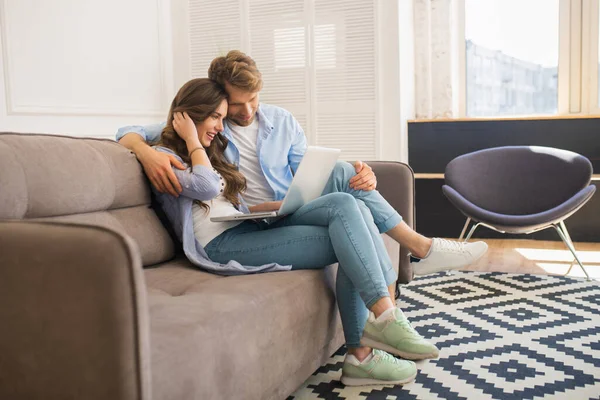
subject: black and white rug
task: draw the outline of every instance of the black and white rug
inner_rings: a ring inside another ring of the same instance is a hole
[[[439,274],[419,278],[404,286],[398,303],[418,331],[437,345],[441,351],[439,359],[416,362],[420,371],[415,381],[405,386],[378,386],[346,387],[339,382],[345,348],[341,348],[288,399],[354,399],[377,400],[410,399],[567,399],[571,400],[600,399],[600,283],[565,277],[492,273],[459,272],[451,275]]]

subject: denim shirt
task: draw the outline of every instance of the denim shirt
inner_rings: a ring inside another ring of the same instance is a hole
[[[293,176],[306,150],[307,145],[305,134],[296,119],[286,110],[276,106],[260,103],[257,112],[257,118],[259,125],[257,144],[258,159],[263,173],[275,195],[274,200],[282,200],[289,189]],[[159,140],[162,130],[166,124],[164,123],[144,126],[126,126],[119,129],[116,135],[117,141],[130,132],[139,134],[147,143],[154,143]],[[236,138],[232,134],[228,121],[225,120],[223,135],[229,140],[229,144],[225,152],[225,156],[229,162],[237,166],[239,165],[239,151],[236,145]]]
[[[155,150],[167,153],[172,155],[186,166],[186,170],[173,169],[182,187],[182,192],[178,198],[167,193],[159,193],[153,185],[152,188],[157,200],[170,221],[175,233],[183,245],[184,253],[192,263],[210,272],[223,275],[236,275],[261,272],[283,271],[292,269],[290,265],[284,266],[274,263],[257,266],[245,266],[233,260],[225,264],[216,263],[210,260],[203,247],[196,239],[194,232],[192,210],[194,200],[208,201],[220,194],[220,178],[212,169],[201,165],[195,165],[191,168],[176,154],[170,149],[158,146]],[[240,196],[240,212],[249,213],[248,209]]]

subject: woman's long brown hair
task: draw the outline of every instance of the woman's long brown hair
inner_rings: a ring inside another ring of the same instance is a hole
[[[191,167],[191,162],[185,141],[179,137],[173,126],[173,116],[175,112],[186,112],[195,124],[199,124],[213,114],[227,96],[226,92],[221,85],[207,78],[197,78],[189,81],[182,86],[173,100],[170,108],[166,125],[162,132],[159,144],[172,150],[186,163]],[[223,196],[234,205],[240,205],[238,194],[246,190],[246,181],[244,177],[236,168],[225,159],[224,153],[229,141],[219,132],[206,150],[207,154],[212,165],[221,175],[227,184]],[[194,201],[208,212],[209,205],[198,200]]]

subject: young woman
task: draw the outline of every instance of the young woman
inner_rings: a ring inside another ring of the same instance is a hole
[[[342,382],[347,385],[380,384],[402,384],[414,380],[417,371],[414,362],[393,357],[389,353],[411,360],[438,357],[438,349],[417,333],[391,299],[388,288],[397,278],[370,210],[363,202],[344,192],[329,193],[302,207],[293,214],[271,224],[254,221],[211,222],[210,217],[249,211],[240,195],[246,187],[245,177],[228,160],[227,139],[220,134],[227,111],[226,93],[222,87],[208,79],[194,79],[184,84],[174,99],[157,150],[168,153],[186,166],[186,170],[173,169],[184,189],[178,197],[154,189],[160,202],[183,243],[185,253],[191,262],[208,271],[223,274],[236,274],[288,270],[323,268],[331,263],[339,262],[336,293],[348,350],[342,373]],[[278,208],[276,201],[253,206],[252,212]]]

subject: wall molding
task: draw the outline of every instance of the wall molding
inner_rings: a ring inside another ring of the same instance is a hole
[[[30,104],[17,104],[14,98],[15,86],[11,78],[11,72],[15,70],[10,61],[10,34],[7,22],[8,18],[7,11],[8,5],[6,0],[0,0],[0,29],[3,70],[3,77],[5,88],[6,109],[5,116],[80,116],[141,117],[165,117],[169,103],[168,99],[173,95],[173,76],[170,29],[172,25],[169,4],[169,0],[154,0],[157,8],[157,21],[158,33],[157,37],[159,54],[159,79],[161,102],[161,109],[135,109],[84,107],[75,105],[61,106],[53,106]]]

